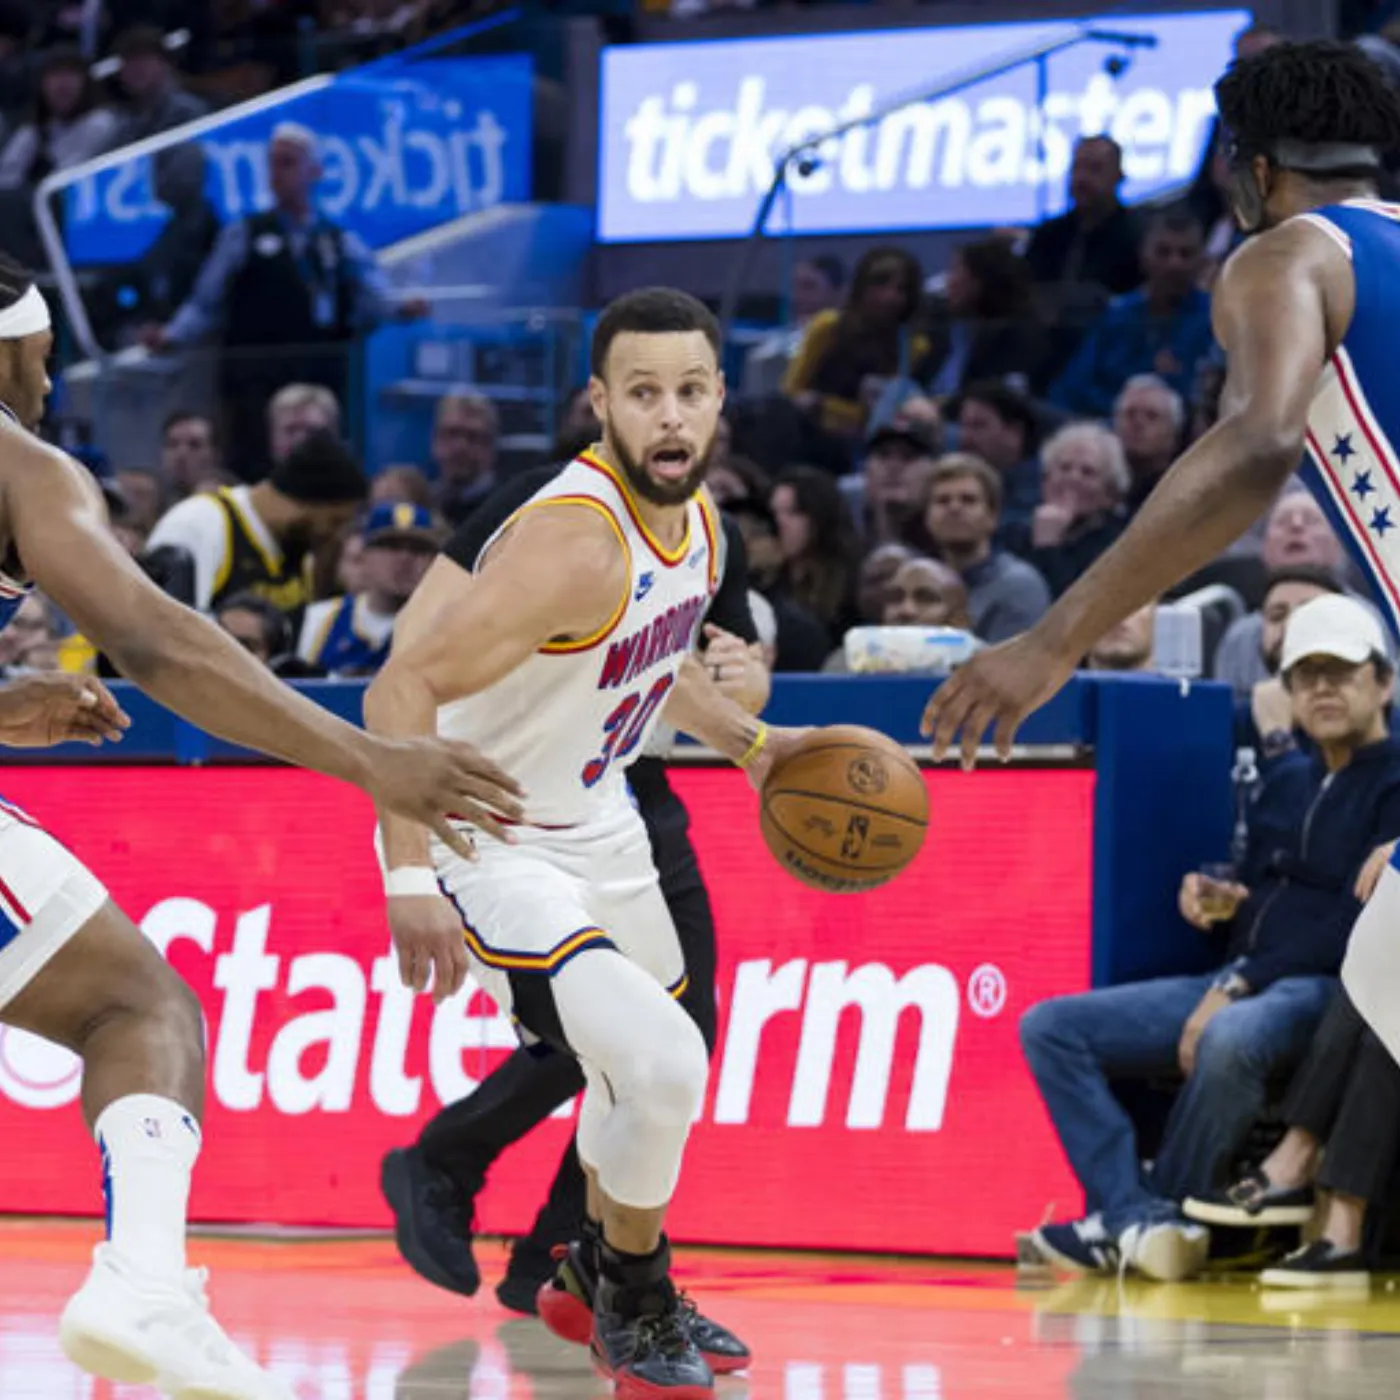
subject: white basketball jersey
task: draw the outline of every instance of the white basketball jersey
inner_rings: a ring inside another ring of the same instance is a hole
[[[640,753],[659,718],[682,661],[691,650],[717,584],[719,528],[712,503],[703,491],[687,505],[686,532],[678,548],[668,552],[642,521],[623,478],[601,458],[587,451],[540,490],[487,541],[482,554],[522,513],[554,502],[595,510],[609,521],[628,560],[628,589],[608,623],[592,636],[548,643],[510,674],[488,689],[438,709],[438,734],[471,742],[520,782],[526,793],[526,820],[542,826],[567,826],[587,822],[610,804],[625,802],[624,770]]]

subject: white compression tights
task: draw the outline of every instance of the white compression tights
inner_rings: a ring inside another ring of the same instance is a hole
[[[1396,1061],[1400,1059],[1400,872],[1387,865],[1376,888],[1353,928],[1342,970],[1342,982],[1357,1010]]]
[[[667,1204],[676,1187],[687,1136],[702,1107],[708,1071],[707,1051],[701,1033],[689,1016],[648,973],[615,951],[600,949],[579,954],[555,975],[552,988],[561,1025],[584,1070],[587,1086],[580,1112],[577,1141],[580,1160],[597,1174],[600,1187],[614,1203],[638,1209],[655,1209]]]

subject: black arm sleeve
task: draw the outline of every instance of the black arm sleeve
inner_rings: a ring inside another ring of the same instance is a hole
[[[705,620],[739,637],[746,643],[755,643],[759,638],[749,603],[749,584],[746,555],[742,534],[737,524],[727,517],[721,517],[726,549],[723,573]]]
[[[469,572],[473,571],[478,558],[490,537],[527,501],[559,473],[557,465],[532,470],[510,478],[492,491],[455,531],[444,546],[443,553]]]

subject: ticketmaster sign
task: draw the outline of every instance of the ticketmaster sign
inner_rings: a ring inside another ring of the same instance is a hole
[[[1124,147],[1128,200],[1142,198],[1191,177],[1215,115],[1211,87],[1230,60],[1233,36],[1249,21],[1244,10],[1113,17],[1112,30],[1156,37],[1156,48],[1136,49],[1128,70],[1116,78],[1104,69],[1115,50],[1089,42],[1050,57],[1044,105],[1038,102],[1036,65],[1030,64],[942,100],[919,103],[828,143],[815,170],[790,173],[792,225],[797,231],[839,233],[894,229],[968,227],[1032,221],[1041,210],[1037,187],[1045,184],[1048,212],[1062,211],[1072,142],[1108,130]],[[966,71],[1076,31],[1079,20],[610,47],[603,53],[600,86],[599,239],[614,242],[735,237],[747,233],[780,153],[808,138]],[[768,225],[774,232],[786,226],[781,204]]]

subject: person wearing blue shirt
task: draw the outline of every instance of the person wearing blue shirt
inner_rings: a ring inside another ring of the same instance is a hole
[[[1199,288],[1204,246],[1201,224],[1190,211],[1176,210],[1159,213],[1149,226],[1141,255],[1146,282],[1140,290],[1114,299],[1091,330],[1070,364],[1050,388],[1049,399],[1058,407],[1084,416],[1107,417],[1123,384],[1136,374],[1155,373],[1186,399],[1191,393],[1198,365],[1214,348],[1209,296]]]

